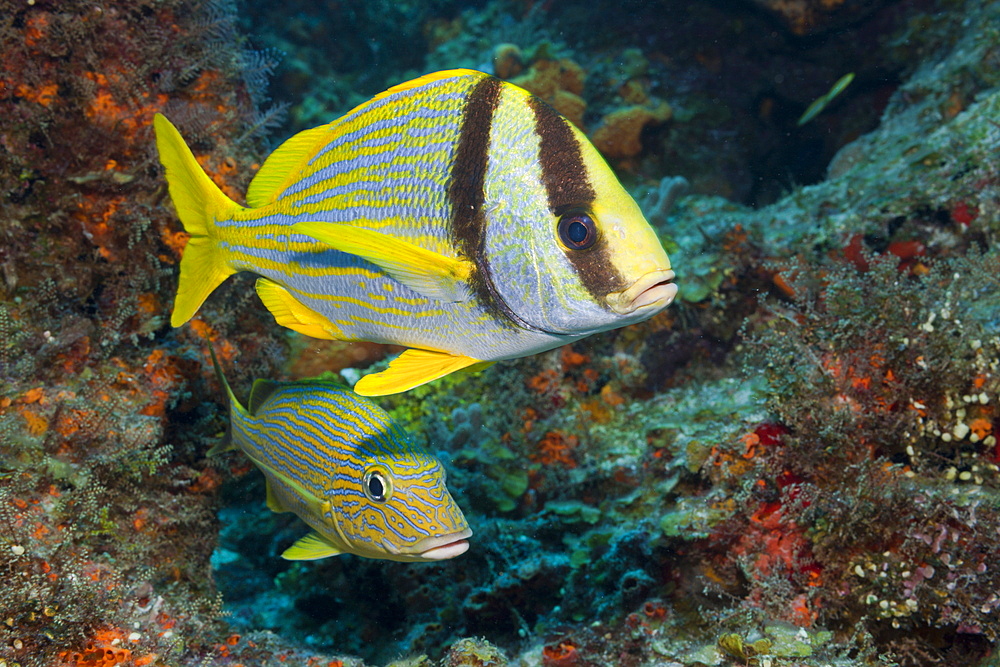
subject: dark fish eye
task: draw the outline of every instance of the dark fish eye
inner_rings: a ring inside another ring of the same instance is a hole
[[[582,250],[592,247],[597,239],[597,227],[593,219],[585,213],[573,212],[564,215],[559,219],[558,232],[560,240],[569,250]]]
[[[363,485],[366,496],[372,500],[378,502],[383,502],[387,499],[388,493],[388,484],[384,475],[378,471],[368,471],[363,479]]]

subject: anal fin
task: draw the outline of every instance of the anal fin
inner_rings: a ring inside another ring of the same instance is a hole
[[[311,532],[298,540],[281,554],[282,558],[289,560],[313,560],[342,554],[345,552],[317,532]]]
[[[285,288],[273,281],[265,278],[261,278],[256,281],[256,291],[267,309],[271,312],[278,324],[310,337],[331,340],[337,339],[334,334],[336,327],[326,318],[301,303]]]
[[[390,363],[385,371],[367,375],[361,378],[354,387],[355,393],[364,396],[375,396],[399,393],[442,377],[456,371],[489,363],[466,356],[420,349],[408,349]]]

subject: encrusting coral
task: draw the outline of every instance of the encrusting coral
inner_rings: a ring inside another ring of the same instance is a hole
[[[177,335],[167,331],[166,316],[173,288],[172,274],[185,242],[163,200],[149,124],[154,112],[170,107],[200,139],[199,153],[218,182],[239,191],[251,171],[251,153],[261,121],[247,67],[257,61],[234,42],[235,17],[224,3],[182,1],[99,5],[91,3],[0,3],[2,149],[0,153],[0,197],[4,202],[0,314],[0,562],[7,583],[0,588],[0,662],[9,665],[151,664],[215,652],[218,602],[207,575],[216,525],[212,504],[221,476],[202,459],[215,416],[200,403],[209,390],[201,378],[203,344],[220,334],[203,323]],[[281,346],[252,316],[233,321],[246,328],[232,339],[245,351]],[[228,341],[219,349],[231,357],[236,348]]]
[[[511,82],[525,89],[549,103],[558,111],[569,119],[579,128],[583,129],[583,119],[586,108],[586,103],[581,96],[583,92],[586,75],[582,67],[568,58],[556,60],[545,58],[534,61],[526,72],[514,77]]]
[[[642,151],[641,133],[648,126],[662,123],[670,119],[672,111],[666,101],[661,101],[653,107],[642,104],[637,104],[611,112],[602,118],[601,123],[590,135],[595,146],[609,159],[615,159],[635,157]]]

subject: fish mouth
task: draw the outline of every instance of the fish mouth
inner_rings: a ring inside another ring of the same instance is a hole
[[[413,550],[421,559],[430,560],[443,560],[453,558],[466,552],[470,546],[467,540],[474,532],[466,527],[464,530],[426,539],[415,545]]]
[[[660,310],[672,302],[678,291],[677,285],[671,282],[675,276],[674,271],[667,269],[660,269],[645,274],[626,290],[609,294],[606,298],[608,304],[612,310],[621,315],[629,315],[641,310]]]

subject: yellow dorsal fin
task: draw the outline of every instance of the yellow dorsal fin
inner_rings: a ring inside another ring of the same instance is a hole
[[[247,204],[252,207],[264,206],[274,201],[296,178],[303,164],[312,157],[324,143],[323,139],[332,131],[331,125],[328,124],[297,133],[283,143],[268,156],[260,169],[249,185],[247,195]]]
[[[157,113],[154,117],[154,127],[160,160],[165,169],[169,192],[179,218],[190,237],[182,255],[178,288],[171,317],[172,326],[179,327],[194,315],[211,292],[229,276],[236,272],[228,264],[226,253],[220,248],[216,238],[215,221],[230,219],[241,207],[226,196],[201,167],[177,130],[166,117]]]
[[[281,554],[282,558],[289,560],[313,560],[342,554],[345,551],[317,532],[311,532],[298,540]]]
[[[252,207],[264,206],[275,201],[286,188],[298,178],[299,173],[307,161],[313,157],[321,147],[325,145],[336,131],[337,120],[328,124],[300,132],[288,139],[269,155],[249,186],[247,194],[247,204]],[[347,115],[353,114],[368,105],[389,95],[421,86],[431,82],[470,74],[484,76],[481,72],[464,69],[455,69],[436,72],[394,86],[351,110]]]
[[[476,70],[466,69],[451,69],[430,73],[408,81],[398,84],[375,96],[365,104],[379,100],[389,95],[419,87],[436,81],[470,75],[485,76],[489,76],[484,73]]]
[[[403,392],[454,372],[475,365],[485,363],[480,360],[462,355],[454,355],[449,353],[418,349],[408,349],[390,363],[385,371],[367,375],[361,378],[354,387],[355,393],[364,396],[373,396],[386,395]]]
[[[309,221],[297,223],[291,227],[293,231],[309,236],[337,250],[360,257],[379,267],[391,277],[419,294],[439,301],[454,302],[466,300],[469,296],[467,282],[474,269],[474,264],[470,261],[446,256],[383,233],[345,224]]]
[[[256,281],[256,291],[267,309],[271,312],[278,324],[310,337],[331,340],[336,339],[337,329],[329,320],[301,303],[286,289],[274,281],[265,278],[261,278]]]

